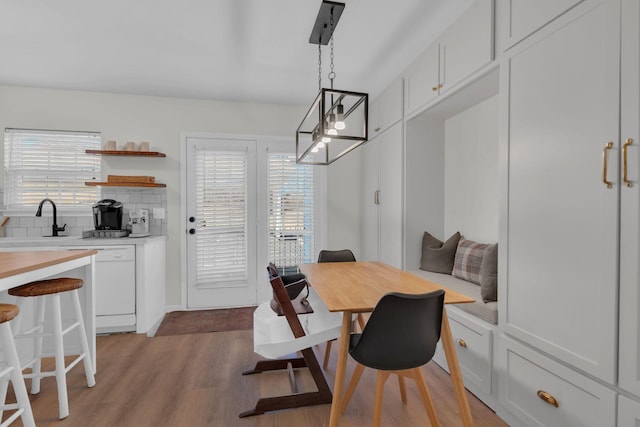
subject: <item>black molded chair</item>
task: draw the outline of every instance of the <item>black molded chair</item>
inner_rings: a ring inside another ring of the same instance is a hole
[[[318,257],[318,263],[341,262],[355,262],[356,260],[355,256],[351,250],[347,249],[340,250],[320,250]],[[327,342],[323,364],[323,369],[327,369],[331,351],[332,344],[334,340]],[[361,313],[357,315],[358,322],[361,329],[363,329],[365,324],[364,318]]]
[[[348,249],[344,249],[342,250],[320,250],[318,257],[318,263],[337,262],[355,262],[356,259],[352,251]]]
[[[385,294],[377,304],[361,334],[350,334],[349,353],[357,363],[353,376],[345,393],[345,397],[341,410],[345,411],[365,367],[377,369],[376,392],[374,415],[374,426],[380,426],[384,383],[391,374],[398,374],[399,378],[409,377],[415,380],[432,426],[438,426],[439,424],[421,367],[432,359],[440,337],[444,299],[444,291],[440,290],[429,293],[416,295],[393,293]],[[402,400],[406,403],[406,390],[401,379],[400,386]]]

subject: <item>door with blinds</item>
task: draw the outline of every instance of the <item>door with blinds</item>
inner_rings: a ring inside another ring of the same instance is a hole
[[[295,272],[299,264],[315,261],[316,250],[322,237],[317,225],[323,223],[317,219],[322,216],[322,203],[316,203],[323,177],[316,167],[295,164],[294,143],[268,139],[254,140],[187,137],[187,302],[189,308],[247,306],[256,304],[271,298],[271,291],[266,272],[267,263],[273,262],[284,275]]]
[[[187,141],[187,287],[187,304],[189,308],[208,307],[226,307],[252,305],[256,303],[256,171],[256,140],[200,138],[189,137]]]

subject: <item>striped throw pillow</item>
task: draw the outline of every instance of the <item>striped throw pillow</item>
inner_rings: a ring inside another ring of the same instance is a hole
[[[492,245],[479,243],[461,238],[459,241],[454,261],[454,265],[452,275],[458,278],[480,285],[480,274],[483,258]]]

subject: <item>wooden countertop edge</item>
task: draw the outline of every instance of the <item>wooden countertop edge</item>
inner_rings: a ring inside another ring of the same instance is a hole
[[[91,249],[89,250],[65,250],[43,251],[22,251],[0,252],[0,279],[32,271],[65,262],[97,254],[96,250]],[[8,261],[11,265],[5,265]]]

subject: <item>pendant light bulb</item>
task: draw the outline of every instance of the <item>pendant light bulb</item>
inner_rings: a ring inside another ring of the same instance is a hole
[[[335,136],[339,134],[338,133],[336,129],[332,128],[330,128],[327,132],[328,136],[329,135]]]
[[[337,116],[334,124],[334,128],[338,130],[341,130],[345,129],[344,116],[344,106],[340,103],[337,107]]]
[[[311,150],[312,153],[317,153],[319,150],[319,148],[317,147],[313,147]]]
[[[323,136],[321,139],[320,145],[321,144],[323,144],[324,147],[324,143],[327,143],[331,141],[331,138],[326,136]]]
[[[316,148],[320,149],[325,147],[325,143],[324,139],[329,139],[330,141],[330,138],[323,138],[316,146]]]

